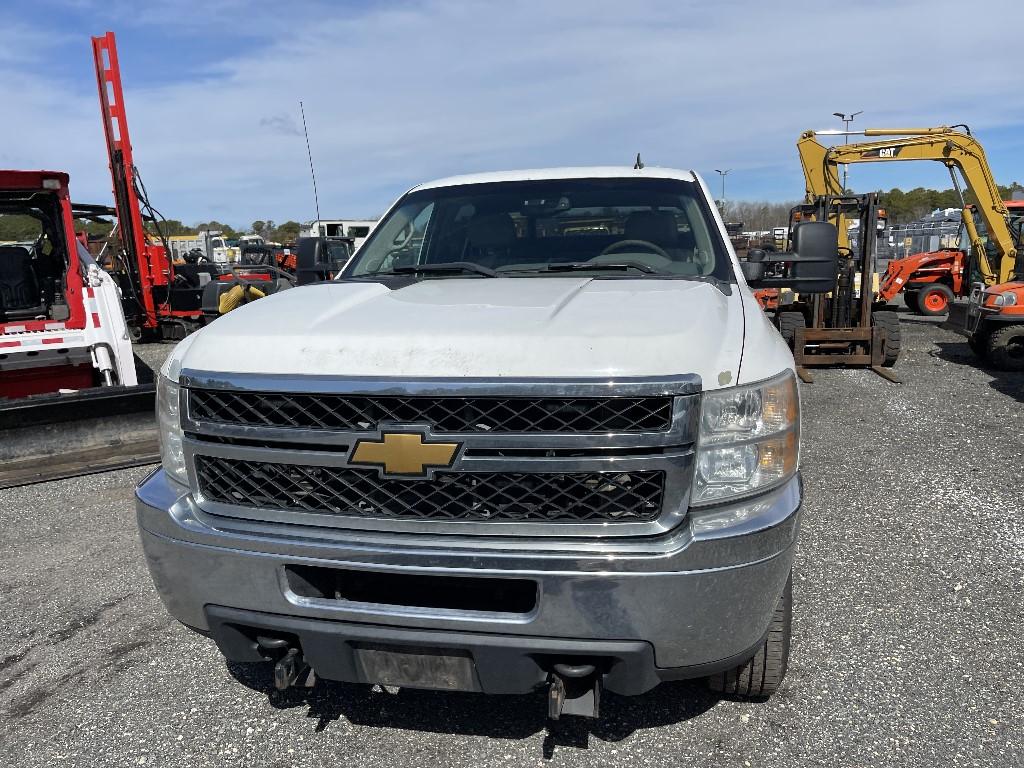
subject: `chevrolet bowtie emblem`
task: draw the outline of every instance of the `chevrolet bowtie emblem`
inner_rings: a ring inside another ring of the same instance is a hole
[[[380,439],[357,440],[348,463],[355,465],[370,465],[380,468],[384,475],[407,477],[427,477],[432,469],[451,467],[460,445],[459,443],[441,442],[424,442],[424,434],[417,432],[382,432]]]

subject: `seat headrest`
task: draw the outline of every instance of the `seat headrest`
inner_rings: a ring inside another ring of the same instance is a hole
[[[624,225],[624,235],[626,239],[644,240],[662,245],[670,245],[676,243],[678,231],[677,223],[674,215],[666,212],[650,211],[641,211],[630,214],[627,218]]]
[[[479,215],[470,220],[467,231],[467,238],[472,246],[481,247],[506,247],[512,244],[516,237],[515,225],[509,213],[496,213],[494,214]]]
[[[0,258],[15,259],[23,260],[31,257],[31,251],[26,247],[18,245],[0,245]]]

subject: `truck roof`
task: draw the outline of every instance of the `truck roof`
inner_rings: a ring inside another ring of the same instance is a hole
[[[640,170],[629,166],[595,166],[591,167],[569,167],[517,170],[462,175],[449,177],[417,185],[413,189],[417,190],[469,184],[537,180],[595,178],[660,178],[675,179],[692,182],[697,178],[695,172],[661,167],[646,167]]]

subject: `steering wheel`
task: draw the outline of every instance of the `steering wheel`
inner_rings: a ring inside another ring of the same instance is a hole
[[[621,250],[626,246],[634,247],[638,246],[646,248],[652,252],[663,257],[667,260],[671,260],[671,258],[665,250],[653,242],[637,239],[621,240],[613,243],[606,247],[598,257],[615,253]]]

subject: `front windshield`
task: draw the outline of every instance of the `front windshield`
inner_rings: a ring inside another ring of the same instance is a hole
[[[679,180],[622,178],[500,182],[424,189],[408,194],[374,230],[345,273],[345,277],[370,277],[383,274],[418,273],[432,277],[461,276],[475,272],[509,277],[564,274],[569,270],[599,277],[663,277],[732,279],[732,270],[706,201],[696,183]]]

